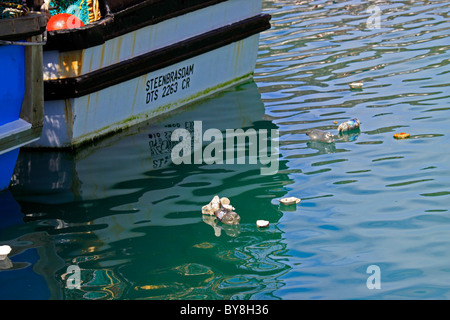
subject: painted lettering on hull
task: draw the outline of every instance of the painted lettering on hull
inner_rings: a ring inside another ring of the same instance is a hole
[[[194,73],[194,64],[192,64],[187,66],[176,69],[164,74],[154,77],[146,81],[146,104],[150,103],[159,99],[162,99],[169,96],[174,94],[181,90],[185,90],[190,88],[191,82],[191,77]]]

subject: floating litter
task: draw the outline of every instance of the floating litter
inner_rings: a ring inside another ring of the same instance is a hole
[[[350,88],[355,89],[361,89],[363,87],[363,83],[361,82],[353,82],[349,84]]]
[[[349,131],[357,129],[361,128],[360,127],[360,123],[359,119],[355,118],[350,120],[349,120],[342,123],[338,126],[338,131],[341,132]]]
[[[261,228],[268,227],[269,225],[269,221],[265,220],[257,220],[256,223],[257,227]]]
[[[220,198],[216,194],[209,204],[202,206],[202,214],[207,215],[214,216],[220,221],[226,224],[232,225],[239,224],[240,217],[235,211],[234,213],[235,208],[230,204],[230,200],[225,197]]]
[[[0,260],[4,260],[11,251],[11,247],[8,245],[3,245],[1,246],[0,247]]]
[[[313,129],[311,130],[306,132],[306,135],[310,137],[311,140],[316,141],[328,143],[333,143],[334,141],[334,137],[332,133],[330,132],[317,129]]]
[[[399,139],[406,139],[410,137],[410,134],[409,133],[401,132],[402,133],[398,133],[394,134],[394,138]]]
[[[298,204],[301,200],[295,197],[287,197],[289,198],[284,198],[279,200],[281,204],[286,205]]]

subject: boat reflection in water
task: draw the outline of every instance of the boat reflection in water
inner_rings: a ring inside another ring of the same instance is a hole
[[[25,235],[44,234],[54,248],[55,257],[40,256],[40,261],[47,261],[61,289],[59,299],[139,299],[143,298],[174,299],[204,298],[208,299],[251,298],[276,298],[273,292],[283,284],[278,278],[290,268],[280,257],[285,249],[281,232],[276,225],[282,214],[274,199],[286,195],[285,183],[290,179],[281,173],[274,175],[261,175],[262,163],[225,164],[173,164],[170,156],[174,143],[166,139],[175,128],[187,128],[195,121],[202,121],[202,131],[213,128],[223,132],[227,129],[277,129],[272,122],[263,120],[264,108],[255,82],[247,82],[213,97],[180,110],[175,114],[129,129],[76,153],[21,151],[12,184],[11,191],[23,214],[24,224],[6,227],[8,239],[4,237],[0,240],[17,239]],[[241,217],[239,226],[225,226],[201,215],[201,207],[210,202],[214,195],[227,196]],[[255,222],[259,219],[271,221],[268,229],[258,229]],[[68,289],[68,284],[79,276],[80,288]],[[77,275],[66,272],[71,265],[79,266],[81,272]],[[279,162],[280,171],[285,169],[285,163]],[[54,264],[57,257],[65,263]],[[27,245],[17,242],[14,248]],[[46,280],[48,286],[55,286]]]

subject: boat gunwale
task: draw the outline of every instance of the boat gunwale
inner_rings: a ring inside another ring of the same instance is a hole
[[[37,12],[31,12],[28,14],[20,17],[0,19],[0,40],[7,41],[17,41],[27,39],[33,36],[39,35],[44,33],[46,29],[47,17],[43,13]]]

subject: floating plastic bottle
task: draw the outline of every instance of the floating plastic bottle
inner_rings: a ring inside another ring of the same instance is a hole
[[[226,224],[233,225],[239,224],[240,220],[240,216],[235,212],[234,213],[235,208],[230,204],[230,200],[225,197],[220,198],[216,195],[211,201],[210,203],[202,207],[202,213],[208,215],[213,215],[220,221]]]
[[[354,118],[354,119],[349,120],[340,124],[338,127],[338,131],[341,132],[349,131],[359,129],[360,127],[360,122],[358,119]]]
[[[221,222],[230,225],[235,225],[239,224],[240,220],[240,217],[236,212],[232,211],[228,211],[222,212],[221,210],[219,218],[219,214],[215,216],[221,221]]]
[[[328,143],[330,143],[334,142],[334,137],[332,133],[330,132],[317,129],[313,129],[310,131],[306,132],[306,133],[310,138],[311,140],[316,141]]]

